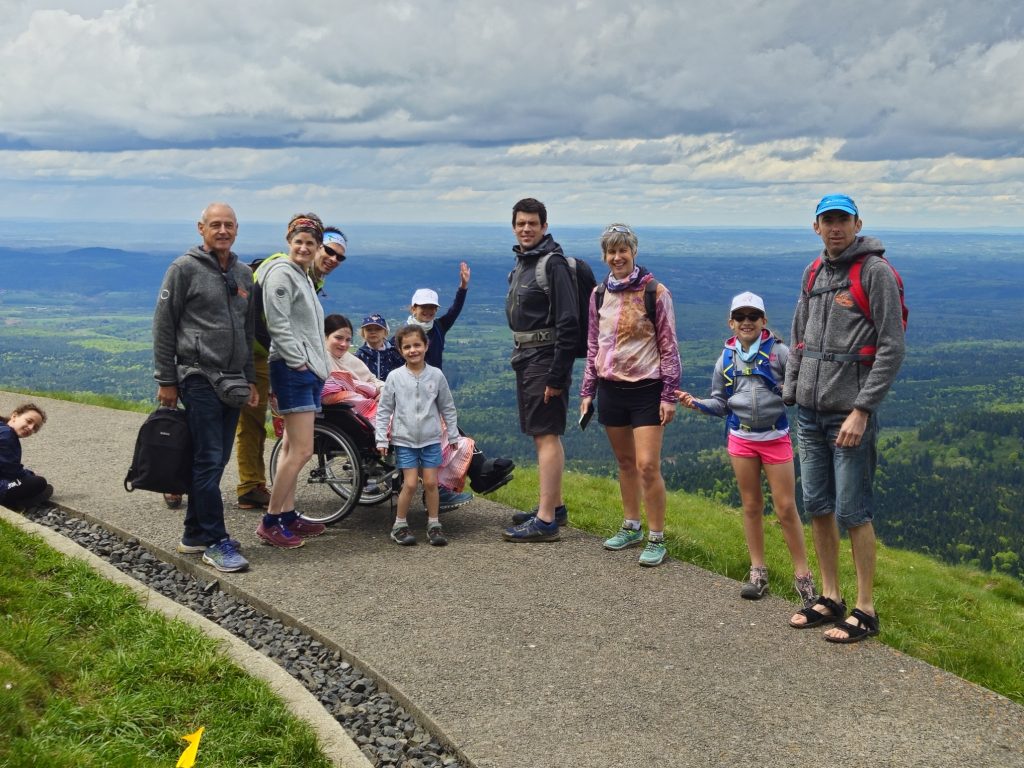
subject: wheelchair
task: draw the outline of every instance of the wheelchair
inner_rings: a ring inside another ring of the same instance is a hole
[[[375,446],[374,426],[345,403],[325,405],[314,421],[314,454],[298,475],[295,494],[296,507],[304,519],[325,524],[338,522],[350,514],[357,505],[375,505],[390,499],[398,486],[396,482],[401,476],[394,466],[381,457]],[[272,449],[269,470],[271,483],[275,478],[284,438],[279,438]]]

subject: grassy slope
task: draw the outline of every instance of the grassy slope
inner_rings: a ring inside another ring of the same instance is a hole
[[[220,654],[216,643],[192,628],[143,609],[131,591],[100,578],[85,564],[62,556],[38,540],[0,521],[0,735],[0,765],[19,767],[75,768],[174,765],[187,744],[180,737],[205,727],[199,750],[199,765],[328,767],[308,726],[292,717],[264,683],[249,677]]]
[[[926,556],[879,545],[876,582],[876,602],[882,622],[882,642],[1024,704],[1024,603],[1024,584],[1011,578],[962,567],[948,566]],[[739,511],[683,492],[669,492],[666,523],[667,548],[671,556],[738,580],[745,579],[749,564]],[[567,472],[564,491],[572,525],[603,537],[611,534],[622,524],[617,481]],[[793,570],[775,517],[766,518],[766,555],[771,571],[771,592],[797,601],[792,586]],[[534,468],[517,468],[514,481],[494,494],[492,499],[526,511],[536,504],[537,475]],[[854,595],[855,577],[848,543],[841,542],[840,578],[845,594]],[[808,549],[815,574],[817,569],[808,528]]]

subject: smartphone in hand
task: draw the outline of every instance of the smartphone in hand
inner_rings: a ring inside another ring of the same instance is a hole
[[[585,430],[595,412],[595,407],[593,402],[591,402],[586,412],[581,415],[579,421],[580,430]]]

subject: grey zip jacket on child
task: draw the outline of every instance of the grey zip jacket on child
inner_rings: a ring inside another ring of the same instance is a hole
[[[807,283],[810,273],[810,264],[803,272],[801,293],[793,320],[792,347],[787,366],[783,396],[785,402],[824,412],[849,412],[855,408],[871,414],[878,408],[896,377],[905,353],[902,305],[897,282],[889,265],[881,258],[867,255],[862,265],[861,282],[868,297],[872,320],[868,319],[856,305],[848,289],[850,268],[857,258],[865,254],[885,254],[881,241],[861,235],[841,254],[833,259],[822,253],[822,265],[815,279],[815,295],[809,295]],[[872,365],[863,362],[820,359],[830,353],[845,355],[855,353],[863,347],[877,347]],[[804,349],[815,352],[815,357],[802,355]],[[831,285],[835,290],[819,292]]]
[[[724,371],[724,353],[718,357],[713,374],[711,397],[703,399],[695,399],[701,410],[715,416],[724,417],[731,413],[735,415],[741,425],[749,430],[766,431],[776,425],[785,413],[786,409],[781,397],[762,376],[733,374],[733,395],[727,398]],[[788,347],[776,338],[772,345],[769,360],[769,367],[777,385],[781,386],[785,374],[789,351]],[[724,346],[733,350],[733,370],[747,368],[753,364],[741,361],[737,353],[738,345],[735,338],[730,338]],[[771,336],[766,330],[762,335],[761,349]]]
[[[458,440],[457,414],[448,383],[440,370],[427,364],[417,376],[404,365],[389,374],[379,401],[375,425],[377,448],[383,448],[390,444],[411,448],[420,448],[443,441],[441,417],[447,430],[447,441],[450,445]],[[390,441],[388,433],[390,425]]]

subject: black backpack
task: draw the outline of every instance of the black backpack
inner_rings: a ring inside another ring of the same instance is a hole
[[[137,489],[170,494],[183,494],[188,492],[191,481],[192,455],[192,443],[185,410],[161,407],[148,416],[138,433],[132,463],[124,481],[125,490],[130,492]]]
[[[577,293],[579,338],[574,353],[575,358],[586,358],[588,351],[588,329],[590,296],[597,284],[594,274],[591,268],[584,260],[572,257],[564,257],[567,261],[575,288]],[[539,257],[535,270],[535,281],[550,297],[550,289],[546,272],[546,267],[551,253]]]
[[[657,329],[656,316],[656,302],[658,282],[653,279],[645,283],[644,298],[645,312],[652,325]],[[603,303],[607,288],[604,282],[597,284],[595,297],[596,309],[599,311]]]

